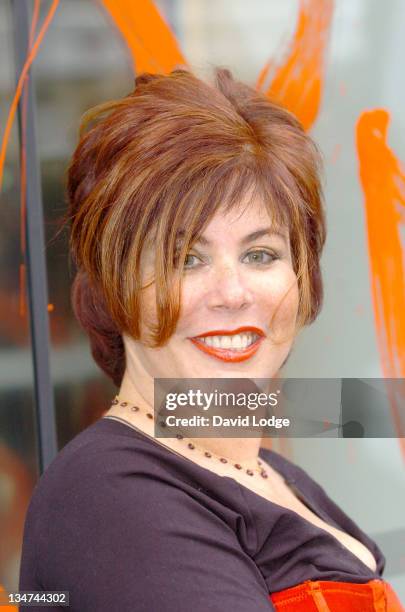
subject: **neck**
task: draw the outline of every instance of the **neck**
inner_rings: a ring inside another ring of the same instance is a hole
[[[257,462],[261,441],[261,437],[249,438],[213,438],[189,438],[195,445],[201,449],[227,458],[232,461],[242,463],[247,467],[257,467]],[[144,411],[148,411],[153,415],[153,384],[148,381],[140,381],[140,377],[131,377],[129,371],[126,369],[118,395],[122,400],[141,407]],[[154,432],[154,424],[152,420],[143,419],[141,427],[148,435],[155,437]],[[135,424],[139,428],[141,423],[138,418]],[[141,389],[139,382],[143,382]]]

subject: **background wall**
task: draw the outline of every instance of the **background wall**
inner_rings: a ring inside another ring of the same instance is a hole
[[[322,261],[325,286],[325,304],[317,321],[302,333],[285,370],[285,376],[317,378],[377,378],[390,375],[382,355],[373,297],[367,216],[356,148],[356,122],[366,109],[385,108],[390,113],[389,145],[399,160],[405,159],[405,80],[403,71],[405,4],[399,0],[336,0],[324,52],[320,103],[310,131],[322,149],[325,161],[325,191],[329,233]],[[39,145],[46,226],[51,338],[51,369],[55,398],[59,448],[106,410],[116,390],[97,369],[90,356],[87,340],[79,329],[71,311],[69,293],[73,274],[68,262],[65,236],[54,240],[55,221],[64,212],[64,171],[75,144],[80,115],[92,105],[127,94],[133,87],[133,60],[104,3],[90,0],[61,0],[34,65]],[[19,188],[19,141],[15,128],[7,155],[0,210],[0,518],[0,583],[11,589],[17,589],[20,547],[25,510],[38,475],[33,402],[33,374],[28,312],[22,313],[19,279],[20,249]],[[401,597],[405,598],[405,504],[405,477],[398,439],[300,440],[273,447],[287,454],[316,478],[353,519],[378,542],[387,558],[386,576]],[[209,76],[211,65],[226,65],[241,79],[253,85],[270,57],[282,63],[294,38],[300,8],[306,3],[294,0],[161,0],[155,4],[174,35],[185,58],[200,76]],[[0,87],[2,127],[15,86],[11,0],[0,0]],[[392,283],[405,283],[404,278],[394,278]],[[387,419],[392,418],[387,404]]]

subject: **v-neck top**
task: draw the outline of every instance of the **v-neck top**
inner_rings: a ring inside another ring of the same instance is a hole
[[[364,544],[375,557],[377,565],[375,573],[332,534],[312,523],[294,511],[272,502],[227,476],[221,476],[174,452],[140,431],[112,418],[103,417],[82,431],[62,449],[38,481],[30,501],[25,524],[20,574],[19,590],[62,590],[70,592],[70,610],[84,612],[112,610],[146,612],[262,612],[274,610],[268,595],[310,580],[320,580],[364,583],[382,576],[386,560],[376,543],[360,529],[311,477],[307,472],[275,451],[260,448],[259,456],[278,472],[306,505],[325,522],[349,534]]]

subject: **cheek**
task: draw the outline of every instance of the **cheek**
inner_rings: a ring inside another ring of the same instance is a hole
[[[268,275],[253,278],[249,286],[253,302],[251,306],[254,311],[260,313],[264,312],[275,318],[280,325],[287,325],[291,320],[295,321],[298,308],[299,296],[297,279],[293,269],[288,265]],[[183,283],[182,293],[183,297],[178,325],[178,329],[188,326],[189,321],[195,321],[195,315],[204,309],[206,292],[206,288],[200,279],[186,279]]]
[[[185,279],[182,283],[182,298],[180,306],[180,313],[176,331],[186,328],[190,331],[190,327],[195,329],[196,316],[205,307],[205,296],[206,292],[203,284],[200,279]]]
[[[252,306],[255,312],[268,318],[274,331],[293,329],[298,311],[299,296],[297,279],[293,269],[288,266],[263,277],[257,281],[253,278],[249,288],[252,294],[253,302]],[[176,331],[180,333],[183,328],[189,330],[195,323],[196,313],[204,311],[206,289],[200,279],[185,279],[182,284],[182,302],[180,310],[180,315]],[[155,292],[155,286],[152,285],[143,290],[141,298],[141,330],[142,338],[147,338],[150,327],[156,324],[157,320]]]
[[[182,295],[182,302],[180,306],[180,313],[177,328],[177,332],[183,328],[188,328],[195,323],[195,316],[199,309],[203,304],[203,298],[204,290],[201,282],[192,283],[188,282],[183,282]],[[152,284],[151,286],[143,290],[141,298],[141,313],[140,322],[141,336],[144,341],[150,339],[150,329],[157,324],[157,314],[155,288]]]
[[[294,307],[298,299],[298,283],[296,275],[293,269],[288,264],[283,264],[268,273],[261,276],[254,280],[251,287],[258,302],[263,305],[266,304],[269,309],[273,311],[278,307],[281,309],[289,310]]]

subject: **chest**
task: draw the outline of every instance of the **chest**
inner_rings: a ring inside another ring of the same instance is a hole
[[[292,490],[283,479],[278,478],[270,484],[270,488],[263,489],[259,494],[270,501],[295,512],[303,518],[319,528],[329,533],[373,571],[376,571],[376,559],[369,549],[362,543],[347,533],[327,523],[316,514],[298,498]]]

